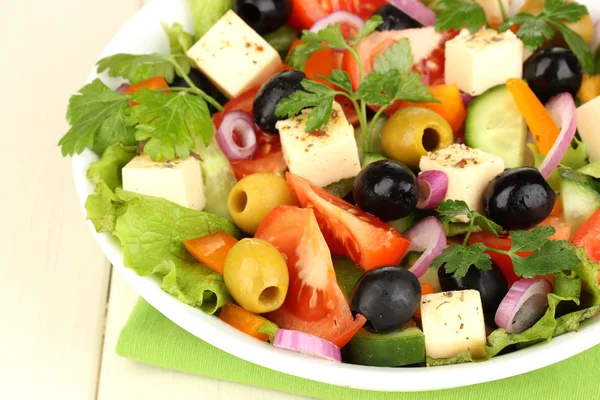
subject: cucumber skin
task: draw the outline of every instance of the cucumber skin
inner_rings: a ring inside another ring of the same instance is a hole
[[[397,367],[421,363],[425,361],[425,337],[421,330],[415,327],[411,327],[398,332],[384,335],[372,334],[362,329],[357,333],[343,349],[345,355],[352,363],[362,365],[384,367]]]
[[[592,215],[596,210],[600,208],[600,184],[591,177],[577,171],[562,169],[559,170],[560,180],[560,190],[563,201],[563,208],[565,220],[572,225],[576,229]]]
[[[487,146],[482,144],[487,140],[481,138],[479,131],[480,126],[478,122],[478,109],[490,107],[487,103],[495,99],[495,97],[505,91],[507,96],[512,96],[504,83],[491,88],[476,98],[469,104],[467,117],[465,123],[465,142],[467,146],[474,148],[478,148],[482,150],[499,156],[504,159],[506,168],[523,167],[525,155],[525,145],[527,132],[526,125],[524,125],[525,128],[521,134],[520,142],[522,143],[522,147],[518,162],[509,162],[513,158],[501,153],[502,152],[494,151],[494,146]],[[515,149],[511,149],[507,152],[513,153]]]

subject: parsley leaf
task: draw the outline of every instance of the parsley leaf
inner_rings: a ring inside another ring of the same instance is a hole
[[[143,88],[140,92],[132,94],[131,99],[139,104],[131,108],[127,121],[128,126],[136,126],[136,139],[140,141],[150,139],[145,146],[143,151],[156,161],[172,160],[177,157],[184,159],[188,157],[190,150],[195,147],[195,137],[201,138],[207,145],[213,134],[213,127],[207,104],[201,97],[182,92],[162,93]]]
[[[308,79],[305,79],[300,82],[305,90],[293,92],[290,96],[279,101],[276,107],[276,114],[277,116],[290,118],[298,114],[302,110],[309,107],[314,108],[309,112],[306,127],[306,131],[311,132],[327,124],[331,116],[333,104],[336,92],[328,86],[322,84]]]
[[[353,91],[352,84],[348,75],[346,71],[335,69],[337,70],[333,70],[330,76],[317,75],[317,77],[323,80],[333,84],[346,91],[350,93]]]
[[[454,244],[448,247],[432,262],[431,267],[437,267],[443,265],[447,273],[453,273],[455,278],[464,278],[468,272],[470,267],[474,266],[482,270],[489,270],[492,266],[490,256],[485,253],[487,247],[480,242],[468,247],[462,246],[458,244]]]
[[[588,46],[580,35],[573,31],[561,22],[556,21],[552,21],[551,25],[561,32],[567,44],[578,59],[584,69],[592,74],[595,70],[595,66],[593,57]]]
[[[515,274],[526,278],[533,278],[537,275],[544,275],[569,270],[579,264],[579,259],[567,246],[566,241],[552,240],[548,240],[528,258],[524,258],[517,256],[511,256],[513,263]]]
[[[314,52],[327,48],[328,47],[323,45],[319,42],[313,43],[302,44],[296,47],[288,57],[286,60],[286,64],[290,65],[292,68],[303,71],[308,60]]]
[[[140,55],[120,53],[101,59],[97,64],[97,72],[101,73],[107,70],[110,77],[122,77],[133,83],[135,83],[146,80],[152,77],[160,76],[164,77],[167,82],[172,82],[176,73],[181,76],[188,76],[192,62],[185,54],[175,55],[156,54]],[[181,70],[176,69],[179,66]]]
[[[373,67],[376,72],[387,72],[391,70],[397,70],[403,74],[407,74],[412,69],[413,63],[413,57],[409,40],[405,38],[403,38],[390,47],[390,48],[376,58],[374,62]]]
[[[447,31],[453,29],[458,30],[462,28],[466,28],[472,33],[474,33],[484,26],[488,25],[486,14],[482,6],[476,0],[440,0],[438,5],[437,20],[435,27],[437,31]]]
[[[71,126],[68,132],[63,136],[59,142],[63,156],[78,154],[89,148],[101,155],[107,147],[114,143],[122,143],[126,145],[136,145],[132,127],[126,126],[125,119],[126,113],[129,108],[127,96],[110,90],[100,79],[95,79],[70,98],[67,114],[67,119]]]
[[[466,216],[468,219],[473,221],[473,225],[488,233],[498,236],[499,233],[502,232],[503,228],[483,215],[475,211],[471,211],[465,201],[457,200],[448,200],[440,203],[438,207],[438,211],[440,218],[441,224],[448,224],[455,221],[458,218]],[[466,235],[470,235],[471,230],[469,229]]]
[[[575,2],[567,3],[563,0],[546,0],[544,6],[543,14],[544,13],[550,16],[554,19],[563,19],[572,22],[576,22],[580,20],[583,15],[588,14],[588,11],[586,7]]]
[[[369,35],[375,32],[377,28],[383,23],[383,18],[379,15],[372,15],[370,19],[366,21],[363,28],[355,40],[357,42],[363,39]]]
[[[534,251],[538,249],[548,241],[548,238],[555,234],[556,230],[552,227],[548,226],[537,227],[531,231],[522,230],[520,231],[509,231],[512,243],[511,252]]]
[[[544,19],[530,18],[530,14],[518,14],[513,18],[513,22],[522,24],[517,32],[517,36],[521,38],[526,48],[533,50],[540,46],[547,40],[551,39],[554,35],[554,31]]]

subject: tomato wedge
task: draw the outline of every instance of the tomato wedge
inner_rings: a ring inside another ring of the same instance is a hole
[[[268,314],[267,318],[277,324],[282,328],[296,330],[318,336],[330,341],[341,347],[363,326],[366,320],[361,314],[353,318],[345,298],[337,283],[330,253],[312,210],[291,206],[279,206],[266,216],[254,236],[269,241],[285,256],[290,277],[288,292],[284,303],[281,308]]]
[[[573,243],[578,246],[584,247],[589,258],[596,262],[600,262],[600,210],[597,210],[577,231],[572,240]]]
[[[512,243],[510,237],[496,237],[490,234],[483,232],[472,233],[469,239],[469,244],[482,243],[488,247],[500,250],[510,250]],[[515,281],[522,279],[515,275],[512,261],[509,256],[492,252],[488,252],[492,260],[502,271],[510,287]],[[540,226],[553,226],[557,232],[549,239],[554,240],[568,240],[571,233],[571,226],[561,218],[556,216],[551,216],[538,225]],[[522,256],[527,256],[533,253],[531,252],[517,253]]]
[[[288,23],[298,29],[310,29],[316,21],[330,14],[335,11],[347,11],[357,15],[365,20],[369,18],[377,8],[387,4],[387,0],[293,0],[292,5],[292,14]]]
[[[287,180],[303,208],[313,208],[320,227],[331,251],[336,254],[347,256],[363,268],[367,270],[386,265],[395,265],[400,261],[407,251],[410,241],[395,230],[375,217],[362,211],[341,199],[295,175],[286,173]]]

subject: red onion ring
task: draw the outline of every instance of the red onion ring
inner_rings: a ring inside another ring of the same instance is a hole
[[[324,339],[305,333],[293,330],[279,329],[276,334],[273,344],[276,347],[297,352],[303,354],[325,359],[336,362],[341,362],[341,351],[336,345]]]
[[[544,314],[548,306],[548,294],[552,292],[552,284],[544,279],[526,279],[515,282],[502,301],[495,315],[495,322],[499,327],[504,329],[509,333],[521,333],[535,324]]]
[[[124,83],[120,85],[115,91],[118,93],[124,94],[126,91],[130,86],[130,84],[128,83]]]
[[[317,32],[325,28],[330,25],[338,23],[342,23],[351,25],[357,28],[358,32],[362,30],[365,24],[362,18],[352,13],[345,11],[336,11],[316,21],[310,29],[311,32]]]
[[[554,120],[561,129],[559,136],[551,149],[539,168],[541,174],[546,180],[556,168],[570,146],[576,131],[577,126],[576,115],[576,107],[572,96],[568,93],[562,93],[552,98],[546,105],[546,108]]]
[[[430,170],[421,173],[417,178],[417,182],[419,186],[419,198],[417,204],[417,209],[435,209],[439,204],[445,198],[448,187],[448,175],[442,171]]]
[[[436,20],[436,14],[430,9],[423,4],[418,0],[386,0],[391,4],[395,6],[406,14],[413,19],[420,23],[424,26],[431,26],[435,24]]]
[[[253,118],[247,113],[239,110],[235,110],[225,114],[216,134],[216,138],[219,145],[229,160],[238,160],[247,159],[254,155],[257,149],[257,143],[256,132]],[[233,139],[234,131],[239,133],[241,137],[242,146],[239,146]]]
[[[442,226],[438,219],[434,217],[426,217],[403,234],[411,241],[407,252],[416,251],[423,252],[420,257],[409,270],[418,278],[423,276],[435,258],[441,254],[446,245],[447,240]]]

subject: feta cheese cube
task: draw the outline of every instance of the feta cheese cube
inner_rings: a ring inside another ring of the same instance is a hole
[[[577,129],[583,141],[592,162],[600,160],[600,97],[596,97],[596,98],[579,107],[577,110]]]
[[[446,173],[448,177],[448,189],[444,200],[464,200],[471,210],[482,212],[483,208],[483,194],[489,182],[506,168],[502,157],[484,152],[478,149],[473,149],[461,144],[454,144],[421,157],[419,166],[422,172],[430,170],[437,170]]]
[[[361,168],[353,126],[349,124],[340,105],[334,101],[332,116],[327,126],[309,133],[305,132],[307,117],[309,110],[303,110],[301,114],[289,119],[277,122],[276,127],[279,131],[284,158],[290,172],[299,176],[320,187],[326,186],[346,178],[354,177],[359,174]]]
[[[445,76],[446,84],[457,84],[460,90],[471,95],[479,95],[494,86],[505,83],[509,78],[521,78],[523,61],[523,43],[510,30],[501,34],[494,30],[485,28],[472,35],[468,30],[464,30],[456,37],[446,43]]]
[[[187,51],[187,55],[195,61],[198,67],[224,94],[230,98],[236,97],[247,90],[262,83],[275,74],[280,67],[282,62],[276,50],[271,46],[236,14],[230,10],[193,46]]]
[[[436,293],[422,296],[421,303],[421,311],[423,330],[425,337],[426,354],[430,357],[443,359],[453,357],[468,350],[474,358],[480,358],[485,355],[486,333],[481,300],[479,291],[474,290],[459,291]]]
[[[154,162],[148,155],[141,155],[133,158],[122,170],[123,188],[128,191],[163,198],[185,207],[197,210],[202,210],[206,202],[202,174],[199,160],[191,156],[184,160],[177,159],[173,161],[161,162]]]

